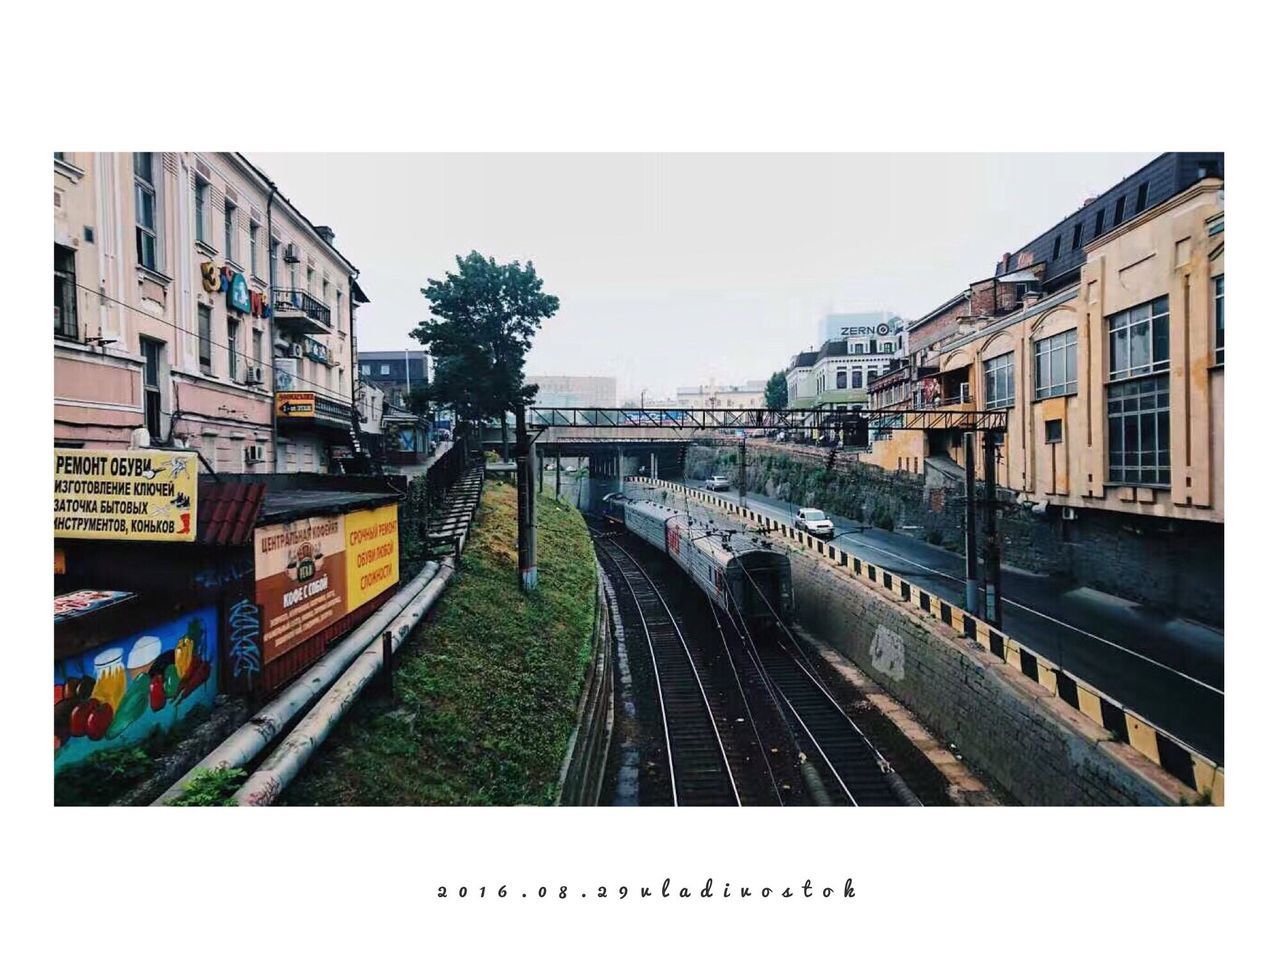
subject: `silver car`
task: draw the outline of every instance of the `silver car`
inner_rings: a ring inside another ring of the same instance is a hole
[[[796,511],[794,522],[797,529],[802,530],[814,536],[822,538],[831,538],[834,534],[834,527],[831,520],[827,518],[823,510],[803,508]]]
[[[704,484],[705,489],[713,491],[726,491],[730,489],[730,482],[727,477],[719,475],[713,475],[706,480]]]

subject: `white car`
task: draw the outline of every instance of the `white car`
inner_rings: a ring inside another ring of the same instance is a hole
[[[805,531],[814,536],[822,538],[831,538],[834,534],[834,527],[823,511],[815,509],[798,509],[795,514],[794,523],[797,529]]]
[[[717,475],[713,475],[706,480],[704,484],[705,489],[713,491],[726,491],[730,489],[730,483],[728,477]]]

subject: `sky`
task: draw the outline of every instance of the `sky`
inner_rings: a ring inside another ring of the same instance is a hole
[[[429,154],[249,154],[311,222],[334,228],[336,247],[360,269],[360,285],[372,301],[357,311],[358,346],[366,351],[420,347],[408,334],[427,313],[420,289],[473,249],[501,261],[532,261],[548,292],[560,298],[560,310],[538,332],[526,364],[527,373],[616,376],[620,402],[638,396],[673,397],[678,386],[765,378],[816,342],[819,322],[826,313],[888,310],[913,320],[993,271],[999,256],[1017,249],[1152,158],[1156,154]]]

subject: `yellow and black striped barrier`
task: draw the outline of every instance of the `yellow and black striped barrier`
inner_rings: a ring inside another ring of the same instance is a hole
[[[1141,754],[1216,806],[1224,803],[1224,769],[1130,709],[984,621],[896,575],[787,524],[781,523],[725,498],[664,480],[630,477],[625,482],[645,483],[678,491],[687,496],[758,524],[771,534],[775,532],[803,550],[815,550],[819,556],[856,579],[872,585],[964,635],[1110,733],[1116,740],[1129,744]]]

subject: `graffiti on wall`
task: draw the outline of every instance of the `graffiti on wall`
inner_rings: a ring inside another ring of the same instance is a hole
[[[242,599],[233,604],[228,615],[228,666],[237,686],[252,688],[254,679],[261,669],[261,609],[248,599]]]
[[[217,618],[211,606],[118,641],[54,663],[54,741],[55,772],[100,750],[136,744],[154,731],[169,729],[196,709],[212,703],[217,690]]]

